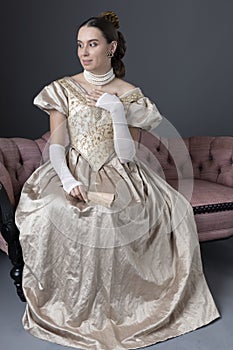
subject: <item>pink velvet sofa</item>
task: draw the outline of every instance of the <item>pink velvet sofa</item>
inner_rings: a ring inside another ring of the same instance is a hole
[[[200,241],[213,240],[233,236],[233,137],[211,137],[205,136],[184,138],[183,141],[186,146],[187,156],[174,159],[172,155],[178,144],[176,139],[164,139],[142,130],[137,155],[151,166],[151,171],[155,171],[177,190],[180,179],[187,190],[184,194],[192,205]],[[0,185],[5,192],[4,196],[7,196],[14,211],[17,205],[22,187],[25,181],[40,164],[48,159],[49,131],[36,141],[23,138],[0,138]],[[22,256],[20,254],[20,246],[17,242],[19,233],[14,232],[13,237],[14,243],[11,248],[12,262],[15,268],[11,274],[15,282],[19,296],[23,299],[21,291]],[[8,253],[11,243],[6,243],[0,233],[0,249]],[[194,171],[192,180],[187,172],[188,161]],[[11,222],[11,227],[15,224]],[[4,237],[7,238],[7,232]]]
[[[154,164],[154,170],[163,177],[174,188],[179,189],[179,179],[183,184],[183,195],[186,196],[193,207],[200,242],[205,241],[229,237],[233,235],[233,137],[229,137],[225,136],[221,137],[196,136],[184,138],[182,142],[186,147],[187,156],[182,145],[177,139],[168,139],[159,138],[143,130],[140,142],[143,145],[140,157],[143,159],[153,158],[148,162]],[[192,179],[190,179],[190,173],[187,169],[190,163],[192,170]],[[176,151],[180,146],[182,155],[179,158],[179,149]],[[175,153],[175,159],[171,156]],[[189,190],[192,185],[191,192]]]

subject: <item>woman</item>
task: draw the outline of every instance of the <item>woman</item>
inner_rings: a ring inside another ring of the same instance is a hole
[[[142,347],[180,335],[202,326],[216,319],[219,315],[203,275],[197,234],[191,206],[184,198],[138,159],[135,153],[135,145],[140,129],[150,130],[160,123],[161,117],[155,105],[136,87],[122,80],[124,73],[123,57],[126,48],[123,36],[118,30],[119,24],[117,16],[110,11],[85,22],[78,30],[78,56],[84,69],[82,73],[54,81],[43,89],[35,99],[34,103],[49,114],[51,127],[50,160],[35,171],[25,184],[17,210],[16,217],[25,263],[23,284],[27,305],[23,321],[25,329],[35,336],[64,345],[86,349],[129,349]],[[67,144],[66,123],[68,130],[69,139],[68,154],[65,153]]]

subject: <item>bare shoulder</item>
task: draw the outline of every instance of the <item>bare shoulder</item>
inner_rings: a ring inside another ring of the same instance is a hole
[[[76,74],[72,76],[69,77],[71,78],[79,83],[83,82],[84,78],[83,77],[83,73],[80,73]]]
[[[115,80],[115,87],[117,90],[119,95],[121,95],[131,90],[137,88],[134,85],[128,82],[118,78],[116,79]]]

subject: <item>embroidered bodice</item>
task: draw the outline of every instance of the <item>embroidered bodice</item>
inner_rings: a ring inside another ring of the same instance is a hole
[[[37,106],[49,113],[50,109],[56,109],[67,116],[68,127],[70,139],[70,146],[72,147],[86,159],[94,171],[98,171],[106,162],[114,156],[116,156],[114,148],[112,120],[109,112],[99,107],[91,106],[87,106],[86,92],[79,84],[69,77],[65,77],[56,81],[45,87],[35,99],[34,102]],[[149,129],[156,125],[160,122],[161,117],[155,105],[149,99],[144,96],[139,88],[134,88],[119,97],[124,106],[128,124],[134,126]]]
[[[68,121],[68,127],[70,136],[71,146],[77,150],[89,163],[94,171],[98,171],[101,167],[115,152],[114,148],[112,120],[109,112],[101,108],[95,106],[91,107],[87,105],[87,101],[84,93],[79,86],[70,79],[64,78],[59,80],[59,83],[65,88],[69,102]],[[126,105],[133,99],[137,99],[143,96],[141,92],[137,89],[134,95],[133,94],[122,99],[122,102]]]

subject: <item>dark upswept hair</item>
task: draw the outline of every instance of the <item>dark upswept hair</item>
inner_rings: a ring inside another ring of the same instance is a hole
[[[90,18],[84,22],[79,26],[78,31],[81,27],[85,26],[98,28],[103,34],[107,41],[107,43],[111,43],[113,41],[117,41],[117,47],[113,57],[111,59],[111,64],[114,71],[116,77],[121,78],[125,76],[125,66],[122,60],[125,54],[126,48],[126,43],[123,34],[118,30],[119,26],[119,20],[116,14],[111,11],[106,12],[102,12],[99,16]]]

